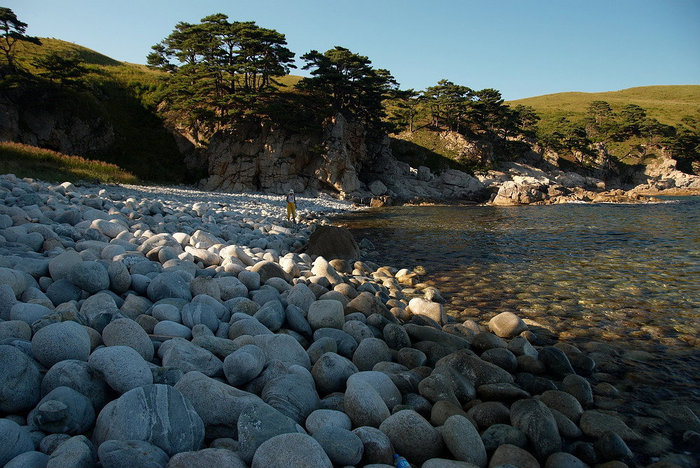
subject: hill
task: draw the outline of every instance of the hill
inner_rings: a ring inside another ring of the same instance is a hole
[[[652,86],[638,87],[615,91],[595,93],[569,92],[551,94],[515,100],[506,102],[511,106],[524,105],[534,108],[542,120],[540,125],[546,127],[560,117],[565,117],[575,121],[583,120],[589,106],[593,101],[607,101],[614,109],[629,104],[634,104],[646,109],[648,117],[654,118],[663,124],[677,126],[684,116],[690,116],[700,119],[700,85],[672,85],[668,86]]]

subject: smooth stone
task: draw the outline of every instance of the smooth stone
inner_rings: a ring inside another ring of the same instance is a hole
[[[239,447],[239,452],[243,460],[247,463],[251,462],[256,451],[264,442],[278,435],[297,432],[297,425],[295,421],[269,405],[261,402],[252,402],[245,406],[241,412],[237,423]]]
[[[409,301],[408,307],[412,314],[425,316],[441,325],[446,324],[447,322],[447,316],[442,304],[426,300],[426,299],[415,297]]]
[[[595,410],[590,410],[583,413],[579,421],[579,426],[585,435],[591,437],[600,438],[607,432],[613,432],[620,436],[625,441],[639,441],[643,440],[642,436],[631,429],[625,424],[623,420],[616,416]]]
[[[278,332],[284,323],[286,316],[284,308],[281,302],[277,300],[273,300],[264,304],[255,312],[254,317],[268,329],[273,332]]]
[[[489,464],[489,468],[503,467],[534,468],[540,468],[540,464],[534,456],[522,448],[508,444],[504,444],[497,448],[491,458]]]
[[[115,261],[110,264],[108,268],[108,274],[110,281],[110,289],[118,294],[123,294],[130,288],[131,282],[131,275],[124,263],[120,261]]]
[[[285,310],[285,320],[288,328],[305,336],[312,336],[313,331],[305,316],[303,310],[294,304],[288,304]]]
[[[50,324],[38,330],[32,339],[32,353],[36,360],[46,367],[49,368],[58,362],[69,359],[74,359],[83,361],[87,361],[90,355],[91,347],[90,337],[85,327],[75,322],[69,321]]]
[[[298,283],[289,290],[287,297],[287,303],[294,305],[303,311],[305,316],[308,312],[310,307],[316,300],[315,294],[310,290],[308,286],[302,283]]]
[[[342,329],[345,322],[344,317],[344,309],[341,302],[333,300],[319,300],[312,303],[309,308],[307,318],[312,329],[317,330],[323,328]]]
[[[99,262],[91,261],[83,261],[74,265],[71,269],[70,274],[70,280],[74,285],[91,294],[94,294],[102,290],[108,289],[110,285],[110,278],[106,267]]]
[[[6,414],[14,414],[23,412],[35,406],[40,398],[40,386],[43,378],[36,363],[23,352],[14,346],[0,345],[0,366],[1,370],[0,377],[0,411]],[[1,437],[0,440],[9,440]]]
[[[373,338],[367,338],[359,342],[358,346],[353,355],[352,361],[360,371],[367,371],[372,369],[379,362],[392,360],[392,356],[388,346],[383,340],[371,337]]]
[[[263,400],[270,405],[291,418],[299,424],[303,424],[309,414],[320,407],[320,399],[311,373],[304,367],[279,361],[283,366],[288,366],[287,372],[266,382],[260,394]]]
[[[409,336],[405,329],[401,325],[393,323],[389,323],[382,329],[383,338],[389,348],[396,350],[400,350],[406,348],[410,349],[411,345],[411,341]]]
[[[308,416],[305,422],[305,426],[307,430],[311,435],[322,427],[330,426],[342,428],[348,430],[352,429],[352,423],[349,417],[344,412],[330,409],[317,409]]]
[[[15,338],[27,341],[31,341],[32,330],[29,324],[20,320],[9,320],[5,321],[0,321],[0,341],[9,338]]]
[[[103,343],[107,346],[128,346],[136,351],[147,361],[152,361],[154,354],[154,347],[150,338],[140,325],[133,320],[126,318],[118,319],[111,322],[103,329],[102,334]]]
[[[267,361],[264,352],[257,345],[243,345],[225,358],[223,362],[223,371],[229,384],[233,386],[241,386],[251,381],[261,373]]]
[[[221,319],[225,318],[229,311],[226,307],[210,296],[202,294],[194,297],[190,303],[186,304],[181,310],[182,323],[190,328],[200,324],[204,325],[214,332],[217,330]]]
[[[315,432],[312,435],[319,443],[330,459],[333,464],[346,466],[349,465],[356,465],[362,458],[364,447],[361,439],[355,434],[347,429],[334,426],[325,426],[320,428]]]
[[[21,320],[30,325],[37,321],[49,316],[52,312],[50,309],[43,305],[35,303],[16,302],[11,308],[9,315],[9,320]]]
[[[57,447],[51,454],[46,468],[74,467],[77,468],[90,468],[96,465],[97,459],[96,449],[91,441],[83,435],[78,435],[70,438]]]
[[[214,281],[219,286],[221,300],[225,302],[230,299],[238,297],[248,297],[248,287],[238,278],[231,276],[223,277],[215,278]]]
[[[66,279],[60,279],[55,281],[47,288],[46,293],[48,297],[55,306],[67,302],[80,300],[82,293],[81,289]]]
[[[72,268],[77,264],[81,263],[82,259],[79,253],[73,250],[68,250],[63,252],[49,260],[49,272],[53,280],[56,281],[63,279],[70,280],[71,272]]]
[[[444,365],[452,368],[469,379],[477,387],[487,384],[502,383],[513,383],[514,380],[511,374],[499,367],[487,362],[472,354],[467,350],[459,350],[439,360],[435,367]]]
[[[527,437],[522,431],[512,426],[505,424],[495,424],[488,427],[481,435],[484,446],[487,452],[492,452],[502,445],[509,444],[521,448],[525,448],[528,442]]]
[[[375,371],[363,371],[350,375],[346,384],[349,386],[359,383],[364,383],[369,385],[375,389],[387,406],[388,408],[392,408],[402,402],[402,394],[387,374],[383,372]]]
[[[599,457],[600,461],[610,461],[615,460],[630,461],[633,457],[633,453],[622,438],[614,432],[608,431],[603,434],[594,442],[594,446]]]
[[[516,371],[518,364],[516,357],[512,352],[505,348],[493,348],[483,352],[480,356],[481,359],[496,365],[511,373]]]
[[[102,468],[133,468],[137,467],[158,468],[165,468],[169,461],[168,455],[160,448],[148,442],[140,440],[107,440],[98,447],[98,455]]]
[[[578,423],[583,413],[583,409],[577,399],[572,395],[566,392],[557,390],[549,390],[540,395],[540,400],[550,408],[558,410],[560,412],[575,423]]]
[[[46,468],[49,459],[49,455],[38,451],[29,451],[18,455],[4,465],[4,468]]]
[[[71,388],[64,386],[58,386],[41,399],[35,408],[29,413],[27,420],[42,431],[52,433],[63,433],[75,435],[85,432],[92,427],[95,421],[95,411],[91,400],[86,396]]]
[[[17,304],[16,294],[10,284],[4,283],[0,283],[0,319],[5,320],[11,320],[11,310],[14,305]]]
[[[349,359],[351,359],[358,345],[356,341],[352,336],[340,329],[328,328],[322,328],[314,331],[313,338],[316,341],[324,337],[329,337],[336,341],[338,354]]]
[[[147,363],[139,353],[132,348],[127,346],[109,346],[96,349],[90,356],[88,362],[89,366],[101,374],[106,382],[111,388],[120,393],[124,393],[141,386],[153,384],[153,377]]]
[[[87,317],[89,326],[101,333],[106,325],[112,321],[115,317],[119,315],[119,310],[112,296],[104,292],[100,292],[89,297],[84,301],[80,308],[80,313]]]
[[[568,358],[564,352],[557,348],[552,346],[548,346],[543,348],[539,351],[538,358],[545,366],[548,372],[559,378],[563,378],[567,375],[572,374],[576,374]]]
[[[291,433],[275,436],[261,444],[256,452],[252,461],[251,468],[266,468],[276,466],[303,466],[307,468],[332,468],[333,464],[319,443],[312,437],[308,435],[296,433]]]
[[[322,395],[327,395],[331,393],[344,390],[349,377],[358,371],[357,367],[348,359],[333,352],[327,352],[320,357],[313,365],[311,372],[319,392]]]
[[[222,448],[208,448],[197,451],[183,452],[174,455],[167,464],[167,468],[210,468],[215,467],[238,468],[249,468],[246,464],[236,452]]]
[[[199,371],[208,376],[223,375],[223,362],[211,352],[183,338],[173,338],[164,342],[158,349],[158,355],[161,359],[163,366],[181,369],[185,373],[192,371]]]
[[[360,464],[365,467],[374,464],[384,464],[393,465],[393,459],[394,449],[387,435],[378,429],[373,427],[363,426],[355,429],[352,432],[359,437],[363,444],[363,455]]]
[[[167,320],[163,320],[156,323],[153,328],[153,333],[158,335],[176,338],[182,338],[188,341],[192,336],[191,329],[186,326],[176,322]]]
[[[311,369],[311,365],[309,356],[299,342],[290,335],[280,334],[266,334],[264,335],[257,335],[252,338],[253,343],[261,348],[265,354],[267,361],[278,360],[288,364],[295,364],[307,369]]]
[[[98,446],[108,440],[143,440],[159,447],[170,456],[180,452],[198,450],[204,441],[204,424],[190,401],[186,398],[174,387],[165,385],[155,384],[135,388],[125,393],[105,406],[98,416],[93,435]]]
[[[253,317],[247,316],[246,318],[237,320],[231,324],[228,333],[228,338],[233,340],[241,336],[246,335],[254,336],[261,335],[273,335],[273,332],[270,330],[258,320]]]
[[[428,421],[413,410],[400,410],[387,418],[379,425],[379,430],[385,433],[389,438],[396,452],[407,458],[410,463],[421,464],[429,459],[439,457],[444,447],[442,437],[439,431],[432,426]]]
[[[381,395],[374,387],[364,380],[358,380],[347,386],[343,399],[344,412],[350,417],[354,427],[366,426],[379,427],[390,415],[390,411]]]
[[[491,319],[488,324],[489,330],[500,337],[510,339],[529,329],[520,317],[511,312],[502,312]]]
[[[488,401],[471,407],[467,413],[470,419],[476,423],[478,428],[482,431],[495,424],[510,424],[510,411],[503,403],[495,401]]]
[[[259,396],[231,386],[225,383],[207,376],[197,371],[192,371],[187,373],[175,384],[175,388],[190,402],[203,421],[206,428],[207,438],[220,437],[237,437],[237,422],[243,408],[252,402],[263,402]],[[216,399],[210,396],[217,395]]]
[[[244,270],[238,274],[237,278],[249,291],[258,290],[261,285],[261,277],[259,273],[254,271]]]
[[[291,283],[291,276],[284,271],[280,265],[274,262],[266,261],[261,261],[252,266],[251,271],[258,273],[260,276],[260,282],[263,284],[267,282],[270,278],[276,277],[284,279],[286,282]],[[239,277],[240,280],[240,274]]]
[[[170,321],[178,323],[182,322],[181,314],[179,308],[172,304],[161,303],[153,305],[151,312],[152,316],[161,321]]]
[[[190,301],[192,298],[189,285],[182,276],[175,272],[171,271],[166,271],[159,274],[153,278],[147,288],[147,294],[149,299],[154,303],[162,299],[171,298],[181,298]]]
[[[544,403],[538,400],[531,399],[525,400],[518,400],[511,405],[511,424],[523,432],[531,443],[538,458],[545,459],[550,455],[561,450],[561,440],[556,422],[552,414]]]
[[[545,463],[544,468],[558,468],[562,467],[573,468],[588,468],[588,465],[575,456],[569,453],[563,452],[558,452],[553,454],[548,457]]]
[[[592,388],[588,380],[578,375],[570,374],[565,377],[562,382],[562,390],[574,396],[583,408],[590,406],[593,402],[593,393]]]
[[[101,376],[97,371],[90,367],[86,361],[74,360],[70,359],[61,361],[53,365],[46,373],[41,382],[41,392],[44,396],[56,388],[63,386],[71,388],[90,398],[92,404],[96,411],[100,410],[107,401],[108,390],[108,386]]]
[[[35,447],[29,432],[23,427],[11,420],[7,419],[0,419],[0,438],[3,442],[0,446],[0,465],[4,465],[17,456],[23,453],[33,451]]]
[[[472,423],[466,417],[459,415],[453,415],[447,419],[443,425],[439,429],[446,447],[457,460],[468,462],[483,468],[487,463],[487,454],[482,440],[479,435],[479,433]]]

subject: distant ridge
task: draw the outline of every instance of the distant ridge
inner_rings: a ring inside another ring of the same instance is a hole
[[[525,105],[533,107],[544,121],[561,117],[573,118],[575,120],[582,118],[591,102],[596,101],[607,101],[614,109],[629,104],[635,104],[645,109],[648,117],[656,118],[659,122],[669,125],[677,125],[684,116],[689,116],[700,119],[700,85],[660,85],[637,87],[614,91],[594,93],[576,92],[564,92],[508,101],[509,105]]]

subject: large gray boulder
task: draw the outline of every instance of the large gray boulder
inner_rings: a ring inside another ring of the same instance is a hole
[[[524,400],[518,400],[511,405],[511,421],[512,425],[523,432],[527,437],[534,450],[536,456],[540,459],[545,459],[553,453],[561,451],[561,440],[556,422],[551,412],[543,402],[535,399],[528,399]]]
[[[57,363],[47,371],[41,383],[41,389],[42,395],[46,395],[56,388],[62,386],[69,387],[81,393],[90,399],[96,411],[100,410],[107,401],[108,386],[99,372],[89,366],[88,362],[76,360],[65,360]]]
[[[471,463],[480,467],[485,467],[487,463],[487,454],[482,440],[477,430],[471,422],[466,417],[457,414],[449,417],[439,429],[446,446],[455,459]]]
[[[165,468],[168,463],[169,459],[168,455],[160,448],[148,442],[140,440],[108,440],[101,444],[98,449],[98,457],[103,468],[132,468],[137,467],[160,468]]]
[[[90,355],[91,346],[90,337],[85,327],[75,322],[69,321],[50,324],[38,330],[32,339],[32,353],[36,360],[48,368],[61,361],[69,359],[74,359],[83,361],[87,361]]]
[[[45,396],[29,414],[27,418],[34,426],[48,433],[64,433],[72,435],[77,435],[86,431],[92,427],[95,421],[95,412],[92,402],[89,398],[69,387],[61,386],[54,389]]]
[[[442,452],[444,446],[441,434],[428,421],[413,410],[401,410],[385,419],[379,427],[389,438],[396,451],[408,459],[411,463],[420,465],[428,459],[438,457]]]
[[[14,414],[23,412],[35,406],[40,398],[40,389],[42,378],[36,363],[18,348],[8,345],[0,345],[0,380],[0,412],[7,414]]]
[[[327,259],[343,259],[351,261],[360,259],[360,250],[357,243],[348,229],[343,227],[327,226],[318,226],[310,237],[309,242],[306,248],[306,254],[321,256]]]
[[[140,440],[148,442],[159,447],[170,456],[180,452],[198,450],[204,441],[204,424],[192,405],[176,388],[166,385],[155,384],[134,388],[106,405],[97,417],[93,437],[98,447],[104,442],[110,440]]]
[[[166,271],[159,274],[152,280],[148,286],[147,291],[148,298],[155,303],[161,299],[170,298],[180,298],[189,301],[192,299],[189,284],[185,281],[181,275],[173,271]]]
[[[163,366],[180,368],[184,373],[192,371],[199,371],[209,376],[221,375],[223,371],[223,362],[211,352],[183,338],[174,338],[164,342],[158,349],[158,354],[161,358]]]
[[[271,438],[260,445],[253,458],[251,468],[266,468],[276,466],[303,466],[307,468],[332,468],[333,464],[319,443],[312,437],[306,434],[294,433],[289,433],[276,436]]]
[[[251,344],[242,346],[227,356],[223,362],[223,370],[227,380],[231,385],[236,386],[244,385],[252,380],[260,374],[265,366],[266,360],[264,352],[257,346]]]
[[[148,365],[141,355],[131,347],[125,346],[110,346],[96,349],[90,356],[88,363],[90,367],[100,373],[103,377],[105,381],[111,388],[120,393],[124,393],[135,388],[145,385],[149,385],[153,383],[153,376]]]
[[[152,342],[145,330],[136,321],[126,318],[121,318],[111,322],[102,330],[102,337],[103,341],[106,346],[127,346],[132,348],[136,351],[147,361],[152,361],[154,354],[154,347]]]
[[[106,267],[101,263],[93,261],[85,261],[77,263],[71,268],[69,280],[76,286],[86,291],[91,294],[95,294],[99,291],[109,289],[110,283],[109,275]]]
[[[0,419],[0,440],[4,441],[0,445],[0,465],[4,465],[18,455],[34,450],[34,444],[28,430],[9,419]]]
[[[256,451],[261,444],[273,437],[282,434],[298,432],[296,422],[269,405],[262,402],[251,402],[243,408],[238,419],[237,427],[238,431],[239,451],[242,459],[247,463],[251,462]]]
[[[241,390],[209,377],[197,371],[187,372],[174,386],[193,406],[205,425],[208,438],[224,437],[237,438],[237,422],[241,412],[248,404],[262,401],[257,395]],[[213,394],[217,398],[212,398]]]
[[[357,367],[348,359],[333,352],[327,352],[320,357],[314,364],[312,370],[312,374],[319,392],[324,396],[334,392],[344,391],[346,382],[349,377],[358,371]]]
[[[299,424],[303,424],[310,413],[319,408],[320,401],[313,378],[307,368],[297,365],[289,365],[287,372],[268,381],[262,389],[261,396],[264,401]]]

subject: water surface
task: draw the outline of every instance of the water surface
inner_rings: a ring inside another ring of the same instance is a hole
[[[659,374],[646,376],[661,386],[670,379],[678,385],[671,392],[688,393],[697,397],[700,386],[700,356],[698,352],[700,325],[700,197],[690,197],[665,203],[640,205],[602,204],[577,204],[512,207],[451,206],[429,207],[388,207],[361,212],[342,217],[339,222],[349,227],[357,239],[367,238],[375,245],[380,262],[399,267],[424,266],[429,273],[421,279],[437,286],[447,301],[445,307],[449,314],[460,320],[471,318],[482,324],[499,312],[511,311],[523,318],[534,320],[574,344],[596,341],[608,342],[628,349],[650,352],[661,359]]]

